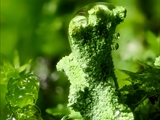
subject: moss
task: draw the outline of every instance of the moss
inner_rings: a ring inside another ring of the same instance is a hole
[[[57,70],[65,72],[69,79],[71,84],[70,89],[69,101],[68,106],[72,109],[80,113],[85,120],[113,120],[117,119],[122,120],[129,120],[133,119],[133,115],[131,111],[128,106],[118,102],[117,90],[118,88],[117,80],[114,73],[114,68],[112,59],[111,54],[112,48],[111,48],[113,36],[114,32],[115,34],[115,29],[118,24],[123,21],[126,15],[126,10],[122,7],[115,6],[103,3],[97,3],[86,6],[80,10],[76,16],[71,20],[69,27],[69,36],[70,44],[72,51],[70,55],[63,58],[60,61],[57,65]],[[78,14],[84,12],[87,14]]]

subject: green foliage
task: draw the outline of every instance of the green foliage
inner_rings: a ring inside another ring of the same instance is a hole
[[[7,86],[5,87],[4,88],[4,93],[6,93],[6,104],[11,112],[11,114],[9,118],[7,119],[9,120],[13,119],[13,118],[18,120],[23,119],[39,120],[41,119],[40,112],[39,108],[35,105],[38,97],[39,88],[40,86],[38,77],[32,73],[24,73],[28,71],[27,67],[28,68],[30,66],[30,62],[25,64],[26,65],[19,66],[20,63],[18,53],[17,54],[16,52],[14,61],[15,65],[14,66],[12,65],[11,64],[3,54],[1,54],[2,59],[0,67],[1,69],[1,76],[2,80],[1,81],[1,85]]]
[[[62,104],[58,104],[56,108],[50,108],[46,109],[46,111],[47,113],[52,115],[55,116],[60,116],[60,119],[62,115],[63,116],[69,113],[69,109],[63,105]]]
[[[15,79],[11,78],[8,82],[7,89],[6,98],[7,104],[12,112],[13,112],[13,117],[17,119],[26,119],[39,120],[41,119],[40,115],[40,111],[39,110],[35,105],[36,101],[38,97],[39,86],[39,82],[38,78],[34,74],[28,73],[27,74],[17,79]]]
[[[125,80],[130,81],[131,84],[130,85],[126,85],[120,90],[122,96],[121,97],[125,103],[127,103],[130,108],[131,108],[135,115],[135,119],[138,120],[156,120],[160,118],[160,77],[159,72],[160,74],[160,68],[155,66],[151,66],[145,63],[139,61],[139,63],[145,68],[139,72],[135,73],[124,70],[120,70],[125,73],[130,77]],[[158,62],[158,57],[156,61]],[[134,98],[136,99],[133,99]]]
[[[0,54],[0,119],[5,120],[11,112],[6,106],[6,101],[5,97],[7,90],[7,84],[10,78],[13,78],[19,80],[18,78],[24,77],[26,73],[33,71],[38,77],[41,84],[39,94],[36,105],[41,109],[41,114],[44,120],[58,120],[66,114],[66,105],[68,101],[69,88],[70,84],[65,74],[56,71],[56,64],[62,56],[68,55],[71,51],[69,44],[67,31],[69,22],[73,17],[74,14],[83,6],[90,3],[97,2],[97,0],[27,0],[1,0],[1,19],[0,24],[1,28],[0,39],[0,52],[5,55],[7,59]],[[121,88],[126,85],[130,85],[130,82],[122,80],[129,76],[116,69],[121,69],[134,72],[142,69],[141,65],[134,61],[138,59],[150,65],[154,63],[154,61],[156,66],[155,58],[160,55],[159,47],[160,43],[159,38],[159,2],[158,0],[150,1],[146,1],[144,6],[144,1],[136,0],[125,0],[121,1],[115,0],[103,0],[102,1],[117,5],[124,6],[127,10],[127,16],[124,22],[119,25],[116,29],[121,35],[119,39],[114,39],[115,44],[111,46],[114,51],[112,51],[112,56],[118,83]],[[142,98],[138,96],[133,96],[137,102]],[[65,117],[76,119],[76,113],[73,117],[69,115]],[[59,109],[59,104],[63,106],[64,111]],[[115,51],[115,47],[119,44],[119,49]],[[19,56],[15,57],[18,52]],[[151,9],[148,9],[148,5]],[[27,65],[31,63],[31,65]]]

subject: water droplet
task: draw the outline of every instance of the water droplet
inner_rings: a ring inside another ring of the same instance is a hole
[[[112,50],[117,50],[119,48],[119,44],[115,42],[111,45]]]
[[[94,2],[96,3],[92,3],[85,6],[80,9],[77,13],[78,14],[82,14],[87,16],[88,15],[88,11],[92,10],[97,11],[99,10],[99,8],[106,10],[107,9],[112,10],[116,8],[116,6],[105,2]]]
[[[75,26],[80,26],[85,27],[87,24],[87,18],[84,16],[75,16],[72,20]]]
[[[124,10],[124,11],[119,13],[119,18],[121,18],[123,20],[126,16],[126,10]]]
[[[120,38],[120,33],[114,33],[113,38],[117,40],[118,39]]]
[[[85,8],[83,8],[79,10],[76,14],[76,16],[83,16],[87,17],[88,15],[87,9]]]
[[[76,13],[75,17],[71,20],[69,28],[70,27],[71,27],[72,25],[72,29],[76,27],[73,27],[74,26],[80,26],[85,27],[87,25],[88,21],[87,19],[90,18],[92,18],[93,20],[95,14],[95,16],[96,18],[97,16],[96,17],[95,13],[100,10],[101,9],[106,10],[110,10],[110,11],[115,8],[117,7],[114,5],[103,2],[97,2],[95,3],[89,4],[83,7]],[[110,27],[110,23],[108,26]]]

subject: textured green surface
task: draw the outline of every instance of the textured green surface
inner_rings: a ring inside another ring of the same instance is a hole
[[[136,72],[136,73],[124,70],[121,70],[125,73],[130,77],[125,80],[132,82],[131,83],[130,85],[126,85],[121,89],[121,93],[123,101],[128,104],[133,111],[134,112],[135,120],[159,120],[160,118],[160,68],[157,66],[152,66],[147,64],[140,61],[138,61],[142,66],[143,67],[144,67],[142,71]],[[158,60],[157,58],[156,60]]]
[[[68,106],[72,109],[79,112],[85,120],[133,120],[133,115],[130,109],[125,105],[119,102],[116,90],[118,87],[117,81],[114,72],[114,68],[112,59],[111,55],[111,51],[117,49],[118,45],[111,40],[119,36],[115,31],[116,26],[123,21],[126,15],[126,10],[122,7],[112,5],[104,3],[96,3],[94,4],[90,4],[81,9],[77,14],[71,21],[69,27],[69,39],[72,52],[70,55],[63,58],[60,61],[57,65],[57,70],[65,72],[69,79],[71,84],[70,88],[69,101]]]
[[[56,65],[59,60],[63,56],[69,55],[71,51],[69,44],[67,31],[69,22],[77,10],[83,6],[98,1],[96,0],[20,0],[1,0],[1,42],[0,46],[1,50],[0,52],[6,56],[13,67],[14,65],[14,51],[18,51],[20,63],[20,66],[25,64],[32,58],[31,69],[38,76],[41,83],[41,88],[37,102],[37,106],[41,109],[43,119],[48,120],[53,119],[58,120],[66,114],[62,111],[60,116],[56,116],[52,114],[48,115],[45,114],[49,114],[46,109],[55,109],[55,111],[59,111],[57,107],[61,103],[65,108],[68,101],[69,82],[64,74],[56,71]],[[130,83],[127,81],[123,81],[127,76],[121,72],[116,69],[121,69],[130,71],[134,72],[138,71],[143,68],[133,60],[137,59],[149,64],[153,64],[156,57],[160,56],[160,47],[159,32],[160,28],[159,19],[159,0],[150,0],[146,1],[138,0],[102,0],[112,4],[124,6],[127,10],[127,16],[122,24],[118,25],[116,31],[120,33],[120,37],[117,41],[119,45],[119,49],[112,53],[116,76],[118,80],[119,86],[121,88],[125,85]],[[6,120],[7,115],[11,113],[6,106],[5,93],[6,95],[6,87],[8,82],[8,78],[15,77],[14,70],[8,65],[4,68],[0,69],[1,73],[0,83],[1,81],[0,92],[0,120]],[[130,99],[139,99],[139,97],[134,97]]]
[[[8,107],[9,107],[13,114],[13,117],[17,119],[18,120],[23,119],[37,120],[41,119],[39,115],[40,115],[40,111],[39,111],[38,107],[35,106],[36,101],[38,97],[39,86],[39,82],[38,77],[33,74],[29,73],[24,76],[20,78],[16,79],[12,79],[12,77],[8,82],[7,88],[8,90],[6,95],[6,99]]]

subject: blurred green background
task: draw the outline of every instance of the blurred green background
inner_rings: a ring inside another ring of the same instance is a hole
[[[68,37],[68,28],[69,22],[72,18],[78,9],[82,7],[87,4],[95,2],[100,2],[99,0],[39,0],[1,0],[1,22],[0,20],[1,28],[0,48],[1,53],[5,55],[13,65],[14,59],[14,55],[15,51],[18,51],[19,56],[21,64],[25,64],[27,62],[32,58],[32,69],[35,73],[40,78],[41,86],[37,103],[38,107],[41,109],[43,120],[58,120],[62,116],[68,113],[66,106],[68,97],[69,89],[69,82],[66,76],[62,73],[56,71],[56,64],[63,56],[68,55],[71,51],[69,44]],[[127,16],[123,23],[122,23],[117,27],[116,32],[119,32],[121,36],[118,41],[119,45],[119,49],[113,52],[113,56],[115,67],[115,72],[119,81],[120,87],[127,83],[121,80],[127,76],[117,70],[122,69],[129,70],[134,72],[139,70],[142,68],[137,64],[136,59],[141,60],[149,64],[153,64],[156,57],[160,55],[160,9],[160,4],[159,0],[145,0],[102,0],[101,2],[106,2],[117,5],[124,6],[127,10]],[[0,116],[2,120],[5,120],[8,114],[8,110],[7,110],[4,96],[6,91],[3,89],[3,85],[1,84],[0,92],[1,96],[1,103]]]

